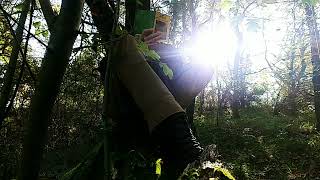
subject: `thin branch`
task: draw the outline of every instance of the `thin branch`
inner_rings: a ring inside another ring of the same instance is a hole
[[[10,19],[8,19],[13,17],[7,16],[7,14],[6,12],[1,5],[0,6],[0,11],[1,9],[4,13],[4,16],[9,26],[9,28],[14,39],[15,37],[16,39],[16,35],[14,30],[10,24]],[[25,61],[26,64],[31,77],[34,80],[32,81],[36,81],[35,77],[26,59],[24,58],[21,60]],[[23,58],[24,56],[25,58],[24,53],[21,47],[19,45],[19,51]],[[25,30],[29,33],[27,34],[32,36],[32,33],[30,33],[30,30]],[[20,24],[16,22],[18,25]]]
[[[245,75],[250,75],[259,73],[269,68],[270,67],[265,67],[257,71],[244,74]]]
[[[92,22],[87,21],[83,19],[82,20],[81,19],[82,23],[87,24],[92,26],[96,25]]]
[[[31,3],[30,16],[28,29],[28,33],[26,37],[26,40],[24,48],[24,53],[22,59],[23,59],[20,70],[19,76],[15,86],[14,92],[12,96],[9,104],[5,112],[4,117],[7,117],[12,107],[18,91],[19,87],[20,84],[23,76],[25,64],[27,64],[26,58],[28,49],[28,45],[30,37],[30,32],[32,25],[34,9],[34,4],[35,4],[34,0],[32,0]]]
[[[73,52],[78,52],[80,50],[88,48],[92,48],[95,46],[89,45],[87,46],[81,46],[73,48]]]
[[[26,31],[29,33],[29,32],[25,27],[20,25],[9,13],[5,11],[2,5],[0,3],[0,9],[3,13],[5,18],[7,19],[10,18],[16,25],[21,27]],[[31,33],[29,34],[34,38],[41,44],[47,48],[48,48],[47,44],[43,42],[43,41],[36,37],[37,36]],[[9,25],[10,25],[10,20],[7,20]]]
[[[86,32],[82,30],[83,31],[78,31],[77,33],[81,35],[82,34],[86,34],[91,35],[91,34],[95,35],[100,33],[94,32]]]
[[[257,2],[256,0],[253,1],[247,5],[244,9],[242,14],[244,15],[250,6]]]

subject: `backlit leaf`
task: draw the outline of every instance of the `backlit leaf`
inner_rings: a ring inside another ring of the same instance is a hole
[[[44,32],[43,30],[41,34],[43,34],[41,35],[47,38],[49,35],[49,31],[47,30],[44,30]]]
[[[160,177],[161,173],[161,169],[162,159],[160,158],[158,159],[157,160],[155,164],[156,164],[156,170],[155,174],[159,175]]]
[[[35,21],[37,22],[33,22],[33,26],[37,29],[40,28],[41,24],[41,22],[39,21]]]
[[[165,63],[159,63],[159,65],[162,69],[165,75],[170,79],[174,78],[173,77],[173,72],[171,68]]]
[[[306,4],[314,6],[320,1],[318,0],[302,0],[303,3]]]

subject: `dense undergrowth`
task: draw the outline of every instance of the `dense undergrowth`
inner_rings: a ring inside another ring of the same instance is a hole
[[[203,145],[216,144],[218,152],[221,155],[219,159],[226,163],[232,172],[236,179],[320,179],[320,133],[315,131],[313,127],[313,117],[307,115],[303,115],[295,118],[289,117],[283,115],[273,116],[271,111],[265,108],[249,108],[241,112],[241,119],[226,118],[219,121],[218,126],[215,118],[209,114],[199,117],[195,121],[197,128],[199,139]]]

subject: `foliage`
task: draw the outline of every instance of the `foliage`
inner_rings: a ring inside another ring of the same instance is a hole
[[[302,0],[303,3],[308,4],[314,6],[320,1],[318,0]]]
[[[224,179],[235,180],[235,179],[226,167],[224,167],[222,163],[217,160],[217,161],[213,163],[209,161],[202,162],[200,166],[201,167],[194,167],[194,165],[192,164],[188,166],[180,178],[179,180],[203,180],[210,179],[208,180],[220,179]],[[189,166],[192,166],[192,168],[190,167]]]
[[[172,79],[173,77],[173,72],[171,68],[165,63],[161,62],[160,59],[161,57],[153,50],[149,49],[148,45],[144,42],[140,40],[138,40],[138,48],[143,55],[149,60],[156,61],[162,69],[165,75],[169,77],[169,79]]]
[[[204,109],[195,119],[199,137],[204,146],[216,144],[223,166],[218,163],[205,171],[190,169],[186,177],[190,179],[197,179],[204,174],[223,174],[231,179],[230,173],[237,179],[318,179],[320,170],[320,134],[315,130],[314,103],[314,94],[312,82],[313,74],[309,41],[310,35],[306,27],[305,4],[312,5],[317,11],[320,0],[285,1],[267,0],[252,1],[216,0],[174,1],[159,0],[150,5],[173,16],[169,42],[181,47],[188,39],[193,43],[192,35],[202,28],[210,29],[211,25],[215,28],[224,22],[231,24],[239,46],[242,36],[245,45],[250,34],[262,34],[264,43],[262,53],[259,49],[258,39],[254,39],[254,45],[247,45],[239,48],[239,69],[234,69],[233,59],[225,65],[216,68],[214,78],[203,92],[203,97],[198,96],[195,109]],[[77,179],[84,174],[88,174],[101,146],[100,142],[103,135],[101,117],[103,91],[99,76],[95,70],[101,57],[106,57],[105,47],[109,48],[110,42],[105,42],[94,26],[89,7],[85,7],[79,31],[79,35],[51,116],[51,122],[49,126],[48,142],[45,147],[40,175],[49,178]],[[22,136],[25,129],[23,128],[28,118],[31,99],[37,82],[39,69],[42,63],[40,59],[49,40],[48,24],[44,20],[37,1],[32,24],[32,42],[26,53],[27,62],[24,68],[30,68],[30,72],[26,70],[17,88],[17,94],[13,102],[12,109],[0,129],[0,179],[13,179],[16,175],[21,153]],[[1,4],[10,16],[8,24],[2,11],[0,15],[0,87],[2,91],[4,74],[11,54],[14,37],[9,28],[14,28],[23,8],[23,3],[19,0],[15,1],[3,0]],[[157,161],[150,157],[146,157],[136,150],[112,154],[115,161],[122,160],[128,164],[127,178],[136,179],[156,179],[155,167],[162,167],[153,163]],[[173,79],[174,73],[155,51],[149,49],[144,42],[138,40],[138,48],[149,61],[156,61],[162,69],[165,75]],[[239,90],[242,98],[240,113],[241,119],[231,119],[231,108],[234,98],[235,90]],[[120,23],[115,32],[116,36],[120,37],[127,34],[122,25],[125,13],[120,15]],[[18,83],[18,76],[22,69],[22,56],[19,57],[14,83]],[[254,67],[251,63],[262,58],[263,67]],[[54,14],[58,14],[61,8],[60,4],[53,3]],[[272,42],[272,37],[285,34],[279,42]],[[210,55],[214,56],[216,50],[213,45]],[[121,13],[126,11],[121,1]],[[272,48],[279,43],[278,50],[273,51]],[[234,72],[240,72],[239,78],[235,78]],[[23,34],[26,35],[27,23]],[[137,1],[139,5],[145,1]],[[31,72],[35,77],[35,81],[31,76]],[[114,168],[114,174],[119,173]],[[111,6],[115,2],[109,2]]]
[[[243,117],[239,120],[230,119],[226,117],[218,127],[212,117],[208,116],[202,121],[197,121],[198,133],[203,144],[216,144],[217,148],[221,155],[221,160],[230,165],[233,173],[237,179],[299,179],[304,178],[315,179],[320,177],[318,173],[320,168],[319,163],[319,138],[320,134],[314,130],[314,122],[308,114],[303,115],[297,118],[291,118],[283,115],[277,116],[273,116],[270,108],[266,107],[257,107],[248,109],[242,111]]]
[[[83,174],[87,172],[90,167],[92,166],[93,160],[95,160],[96,157],[102,147],[103,143],[98,143],[100,144],[97,144],[87,156],[87,157],[83,158],[85,159],[73,168],[64,174],[60,179],[63,180],[80,179],[84,176]]]

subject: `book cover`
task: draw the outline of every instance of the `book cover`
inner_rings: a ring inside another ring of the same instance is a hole
[[[162,37],[160,41],[167,41],[169,37],[170,26],[171,18],[170,16],[163,14],[159,12],[143,10],[137,10],[135,16],[134,29],[134,33],[136,34],[140,34],[142,33],[144,29],[148,29],[153,28],[156,32],[160,32],[159,31],[163,33]]]
[[[163,33],[163,37],[162,35],[161,41],[167,41],[169,37],[170,25],[171,20],[170,16],[160,13],[161,12],[156,12],[155,19],[155,24],[154,28],[156,32],[160,32],[159,31]]]
[[[136,34],[140,34],[142,33],[144,29],[149,29],[154,27],[155,18],[155,14],[157,14],[153,11],[141,10],[137,10],[135,14],[134,29],[134,33]]]

